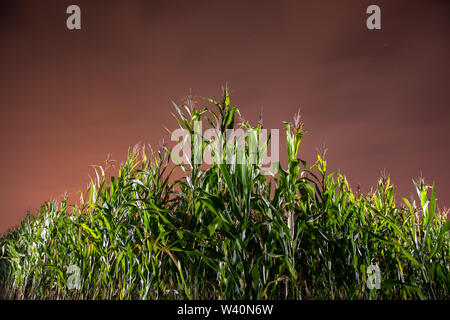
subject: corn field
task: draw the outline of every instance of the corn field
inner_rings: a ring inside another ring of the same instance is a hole
[[[449,262],[449,224],[446,212],[438,209],[434,185],[427,185],[420,179],[413,181],[417,192],[417,199],[394,199],[394,188],[388,177],[380,178],[374,191],[367,194],[353,192],[345,176],[337,172],[328,172],[326,159],[321,154],[310,167],[299,155],[301,142],[306,132],[298,118],[292,124],[285,122],[287,163],[284,168],[278,161],[276,175],[262,175],[260,158],[254,163],[236,162],[236,154],[225,163],[216,163],[206,166],[194,162],[171,164],[171,151],[166,145],[157,150],[146,147],[131,149],[115,176],[105,175],[105,167],[97,166],[88,191],[77,204],[68,204],[68,199],[48,201],[42,205],[38,216],[28,215],[20,225],[0,238],[0,281],[9,299],[448,299],[450,283]],[[231,106],[229,94],[225,89],[222,101],[204,99],[208,107],[197,108],[186,105],[175,105],[175,113],[179,126],[194,135],[194,121],[205,121],[218,132],[239,127],[249,130],[258,138],[263,127],[260,120],[255,127],[244,121],[238,124],[235,120],[240,108]],[[369,286],[371,274],[370,266],[378,266],[380,273],[379,287]],[[203,138],[201,144],[202,151],[215,141]],[[80,281],[78,285],[67,285],[76,272]],[[230,153],[223,152],[223,157],[230,157]],[[248,140],[243,150],[248,151]]]

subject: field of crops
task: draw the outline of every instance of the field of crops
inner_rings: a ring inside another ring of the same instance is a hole
[[[66,200],[43,203],[38,217],[29,215],[20,226],[0,238],[0,280],[9,298],[20,299],[448,299],[450,283],[448,215],[437,207],[434,187],[420,180],[414,181],[417,192],[415,201],[394,197],[394,189],[388,177],[380,178],[374,192],[367,195],[352,191],[345,176],[336,172],[328,172],[326,160],[319,154],[316,162],[309,167],[299,156],[300,143],[306,131],[298,118],[291,124],[285,122],[286,140],[282,145],[288,156],[287,166],[276,165],[276,175],[262,175],[262,159],[257,155],[256,162],[235,160],[249,155],[249,137],[241,150],[238,146],[230,154],[227,143],[221,146],[226,161],[206,166],[193,161],[177,165],[171,163],[170,150],[164,146],[157,150],[134,148],[114,176],[105,175],[104,167],[97,167],[88,192],[79,203],[70,206]],[[205,100],[210,107],[197,109],[186,105],[175,106],[177,122],[194,136],[194,123],[202,119],[219,132],[242,126],[258,139],[262,129],[261,121],[254,128],[248,123],[237,123],[238,108],[231,105],[226,90],[222,101]],[[203,149],[217,142],[203,137],[200,144]],[[379,271],[379,287],[374,279],[377,267]]]

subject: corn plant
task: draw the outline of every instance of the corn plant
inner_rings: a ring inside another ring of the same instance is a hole
[[[446,212],[438,209],[434,185],[426,185],[423,180],[413,181],[417,191],[417,200],[394,199],[394,187],[387,176],[380,178],[374,192],[364,194],[353,192],[344,174],[327,171],[327,162],[324,155],[318,155],[315,163],[310,166],[299,155],[301,142],[306,132],[298,114],[292,124],[285,122],[287,165],[275,164],[278,174],[263,175],[261,154],[253,150],[254,141],[262,141],[261,150],[265,151],[271,138],[262,136],[262,120],[254,126],[244,120],[238,123],[239,107],[231,105],[229,93],[225,89],[222,101],[204,99],[212,107],[174,104],[176,121],[196,142],[197,148],[191,145],[191,156],[173,165],[170,160],[177,157],[164,143],[157,152],[150,147],[138,146],[131,150],[115,176],[106,174],[106,166],[96,166],[88,190],[76,204],[68,204],[67,198],[61,201],[51,200],[43,203],[37,216],[28,215],[19,226],[0,238],[0,280],[8,298],[17,299],[447,299],[449,295],[449,224]],[[207,123],[222,139],[205,138],[198,131],[198,123]],[[240,128],[248,133],[242,143],[227,138],[226,130]],[[209,148],[217,161],[208,166],[199,163],[197,157]],[[372,266],[379,268],[380,287],[370,286]]]

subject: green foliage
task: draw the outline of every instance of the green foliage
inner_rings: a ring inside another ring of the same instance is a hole
[[[19,299],[349,299],[447,299],[449,291],[449,224],[445,213],[438,211],[434,186],[425,185],[423,181],[414,181],[418,196],[417,203],[403,198],[403,206],[394,202],[394,188],[388,179],[381,178],[374,193],[365,195],[353,193],[345,176],[338,173],[328,173],[325,159],[319,155],[316,163],[309,168],[298,156],[300,144],[305,131],[297,116],[293,126],[285,122],[288,163],[285,169],[278,163],[278,175],[263,176],[261,160],[236,162],[236,157],[249,157],[249,139],[241,149],[229,141],[221,146],[226,162],[205,167],[194,163],[194,151],[189,165],[170,166],[170,151],[163,146],[159,151],[133,150],[120,168],[116,177],[107,177],[103,167],[95,167],[96,178],[91,180],[87,198],[76,205],[67,205],[66,199],[59,203],[52,201],[43,204],[37,217],[27,216],[21,225],[0,239],[0,280],[8,289],[9,297]],[[179,125],[195,135],[195,122],[204,119],[221,134],[235,127],[237,107],[231,107],[229,93],[225,91],[222,103],[207,99],[218,110],[200,109],[175,105]],[[381,289],[367,289],[368,267],[377,264],[381,272]],[[67,283],[72,264],[80,268],[81,288],[68,289]],[[254,127],[245,122],[240,124],[256,142],[261,136],[262,123]],[[177,180],[170,178],[175,170],[182,170],[184,176]],[[201,145],[202,150],[216,142],[202,138]]]

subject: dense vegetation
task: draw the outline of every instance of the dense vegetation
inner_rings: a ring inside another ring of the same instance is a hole
[[[207,166],[193,163],[170,166],[170,150],[163,146],[158,152],[143,148],[131,151],[115,177],[106,175],[103,167],[98,167],[84,200],[75,205],[68,205],[67,200],[45,202],[36,218],[30,214],[19,226],[0,239],[0,279],[10,298],[23,299],[284,299],[448,299],[450,286],[449,253],[449,224],[446,214],[437,208],[434,186],[426,185],[422,180],[414,181],[418,197],[416,201],[394,201],[394,189],[387,177],[379,179],[376,190],[368,194],[353,193],[344,174],[327,171],[325,158],[319,154],[315,164],[309,168],[298,156],[300,143],[305,132],[297,118],[294,124],[285,123],[288,164],[273,176],[261,175],[261,158],[255,163],[226,163]],[[197,109],[187,105],[175,106],[179,125],[194,134],[193,122],[203,119],[220,132],[235,127],[235,117],[239,110],[231,106],[229,96],[225,90],[222,102],[207,99],[214,107]],[[367,283],[372,273],[367,271],[370,265],[377,265],[381,273],[381,289],[369,288]],[[80,269],[80,287],[68,286],[68,280],[74,271],[73,265]],[[260,120],[255,128],[246,122],[239,124],[258,136],[263,126]],[[176,179],[173,173],[180,169],[183,177]],[[203,139],[202,148],[214,141]]]

